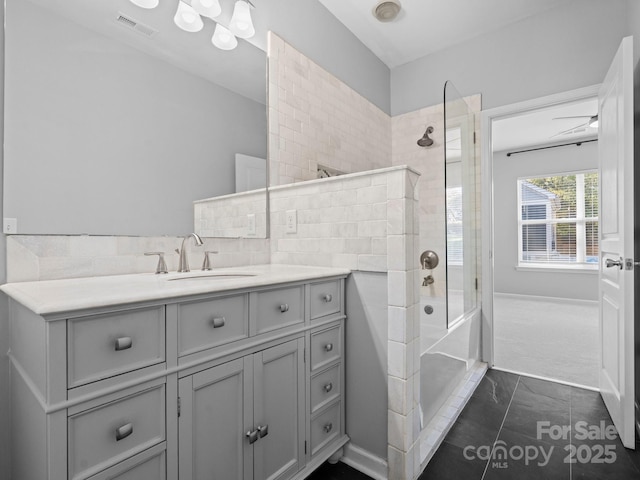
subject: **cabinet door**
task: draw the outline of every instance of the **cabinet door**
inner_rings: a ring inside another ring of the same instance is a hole
[[[254,445],[254,480],[276,480],[288,478],[300,469],[304,460],[304,439],[305,435],[304,416],[304,339],[297,339],[254,354],[254,421],[261,437]]]
[[[180,380],[179,389],[180,402],[179,435],[179,474],[181,479],[198,480],[252,480],[252,450],[243,433],[252,430],[252,411],[253,365],[250,357],[245,357],[198,373]]]

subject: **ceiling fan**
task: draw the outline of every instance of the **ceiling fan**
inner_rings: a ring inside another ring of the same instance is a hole
[[[594,128],[598,128],[598,114],[596,114],[591,116],[587,115],[581,116],[575,116],[559,117],[553,118],[553,120],[568,119],[573,119],[584,118],[588,119],[586,122],[566,130],[560,132],[549,138],[553,138],[558,136],[571,134],[574,133],[579,133],[585,131],[587,127]]]

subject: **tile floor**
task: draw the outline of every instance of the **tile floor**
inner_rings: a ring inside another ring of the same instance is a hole
[[[592,391],[495,370],[489,370],[423,473],[418,480],[488,480],[493,479],[524,480],[530,479],[561,480],[597,480],[602,479],[625,480],[640,480],[640,450],[633,451],[625,449],[615,434],[610,418],[598,393]],[[369,480],[366,476],[341,463],[334,465],[324,465],[309,478],[313,480]],[[585,431],[610,437],[604,439],[582,438]],[[565,425],[566,436],[561,431]]]

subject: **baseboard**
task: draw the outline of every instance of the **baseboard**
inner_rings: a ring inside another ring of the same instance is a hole
[[[388,465],[385,460],[377,456],[362,448],[357,446],[351,442],[344,446],[344,455],[340,461],[367,475],[375,480],[388,480]]]

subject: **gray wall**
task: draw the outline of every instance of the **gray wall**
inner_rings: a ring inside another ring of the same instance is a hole
[[[494,225],[495,233],[494,264],[494,275],[495,293],[524,294],[541,296],[590,300],[598,300],[598,273],[571,273],[555,272],[551,273],[515,270],[518,258],[517,199],[517,178],[522,177],[567,172],[588,169],[597,169],[597,142],[583,144],[581,147],[569,146],[515,155],[507,157],[505,152],[494,152],[494,198],[495,212]]]
[[[638,0],[574,0],[570,4],[548,11],[472,40],[395,68],[391,73],[391,111],[393,116],[442,102],[444,81],[451,80],[463,96],[482,93],[483,109],[491,108],[581,87],[601,83],[621,40],[629,30],[627,19],[628,5]]]
[[[388,336],[387,303],[387,274],[354,271],[347,281],[346,290],[346,311],[347,315],[346,330],[346,430],[353,444],[383,459],[387,459],[387,340]]]
[[[18,232],[26,234],[169,235],[182,235],[193,230],[193,201],[235,192],[235,153],[267,158],[267,122],[265,105],[234,93],[49,12],[28,2],[7,1],[6,52],[6,73],[5,216],[18,218]]]

